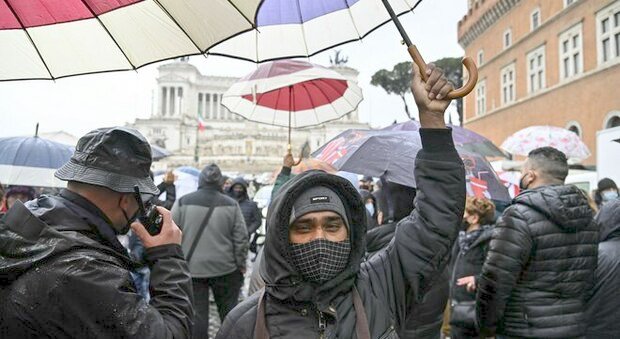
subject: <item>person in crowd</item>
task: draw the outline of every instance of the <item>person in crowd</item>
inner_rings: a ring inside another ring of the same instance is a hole
[[[152,156],[148,140],[136,130],[124,127],[94,129],[80,139],[69,162],[55,172],[55,176],[68,184],[57,196],[42,196],[25,204],[17,203],[0,222],[0,338],[190,338],[193,319],[191,277],[180,246],[182,234],[165,208],[157,208],[163,219],[160,233],[154,236],[150,235],[142,224],[136,221],[138,214],[138,201],[134,193],[134,185],[144,194],[154,195],[159,192],[149,176]],[[153,294],[149,303],[138,294],[130,273],[133,263],[117,239],[117,235],[127,233],[130,228],[139,235],[145,246],[145,257],[152,271],[151,289]]]
[[[373,186],[374,181],[373,177],[369,176],[364,176],[359,182],[358,188],[361,190],[366,190],[372,193],[374,188],[374,184]]]
[[[261,225],[262,215],[256,203],[249,198],[247,191],[247,183],[242,177],[238,177],[233,182],[229,190],[229,195],[238,202],[241,209],[247,230],[248,235],[253,235]]]
[[[514,203],[504,211],[493,233],[480,278],[476,280],[476,308],[481,334],[501,338],[509,337],[532,338],[568,338],[584,336],[587,322],[584,311],[587,298],[594,284],[594,271],[597,264],[598,242],[598,227],[593,218],[593,212],[584,193],[576,186],[563,184],[569,171],[565,154],[552,147],[543,147],[531,151],[523,165],[520,185],[522,192],[514,199]]]
[[[491,201],[485,198],[467,197],[463,219],[462,228],[454,245],[450,265],[451,269],[450,290],[450,334],[452,339],[471,338],[481,338],[476,328],[475,302],[476,296],[475,292],[476,278],[480,273],[486,256],[494,222],[495,206]]]
[[[176,189],[174,184],[175,180],[175,176],[172,170],[168,170],[164,175],[162,182],[157,186],[161,194],[165,193],[165,200],[161,200],[157,197],[154,197],[153,202],[154,203],[167,209],[171,209],[174,204],[176,200]]]
[[[8,211],[13,205],[16,201],[20,201],[24,203],[35,198],[35,189],[30,186],[9,186],[4,194],[4,202],[3,211]]]
[[[465,175],[462,162],[454,147],[450,129],[446,128],[443,117],[450,100],[443,100],[452,87],[439,69],[429,64],[429,79],[425,84],[421,79],[418,67],[414,65],[412,89],[420,112],[422,149],[418,154],[414,170],[419,191],[415,211],[399,225],[392,243],[383,251],[365,262],[366,210],[357,189],[346,179],[320,171],[307,171],[292,178],[282,187],[271,203],[267,222],[268,226],[263,256],[260,262],[260,275],[265,281],[265,287],[236,307],[225,320],[216,338],[315,338],[319,337],[358,338],[395,338],[405,323],[411,304],[423,297],[444,268],[461,221],[465,199]]]
[[[196,317],[193,338],[208,338],[209,318],[209,288],[213,293],[221,322],[237,303],[245,272],[248,243],[248,234],[241,208],[236,201],[222,192],[222,176],[220,168],[215,163],[205,167],[200,173],[198,191],[182,196],[172,208],[172,218],[184,232],[182,247],[188,263],[192,278]]]
[[[441,326],[443,322],[443,312],[448,299],[449,290],[448,281],[448,272],[445,268],[439,277],[421,300],[412,303],[406,320],[406,324],[399,334],[400,338],[415,339],[432,339],[439,338]],[[390,200],[385,202],[386,215],[390,215],[386,223],[368,231],[366,236],[367,244],[366,258],[371,258],[387,247],[394,237],[398,224],[409,216],[415,208],[414,203],[417,189],[410,187],[390,182],[386,182],[382,190],[385,194],[384,199],[389,196]]]
[[[225,194],[229,194],[230,192],[230,187],[232,186],[233,180],[233,179],[227,176],[223,175],[222,176],[222,185],[221,189]]]
[[[365,205],[366,209],[368,213],[367,218],[368,216],[368,224],[367,226],[368,232],[378,226],[377,215],[378,211],[376,202],[374,196],[369,191],[365,190],[360,190],[359,192]]]
[[[611,179],[607,178],[603,178],[598,182],[597,189],[593,191],[594,200],[596,204],[599,209],[607,202],[617,200],[619,196],[619,191],[617,186],[615,182]]]
[[[620,200],[616,199],[604,205],[596,216],[596,220],[600,228],[600,242],[598,246],[598,265],[596,269],[596,283],[594,287],[592,296],[588,303],[586,312],[587,316],[587,324],[586,339],[618,338],[620,332],[620,319],[619,315],[620,305],[620,298],[617,293],[620,285]]]

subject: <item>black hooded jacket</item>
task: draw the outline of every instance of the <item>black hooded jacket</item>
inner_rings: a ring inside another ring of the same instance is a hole
[[[598,258],[598,265],[596,271],[596,284],[593,291],[593,295],[589,301],[587,309],[588,325],[586,336],[589,339],[610,338],[618,338],[620,334],[620,299],[618,295],[620,288],[620,200],[607,203],[603,206],[596,218],[600,228],[600,238]]]
[[[512,206],[508,207],[498,222],[489,245],[489,251],[477,287],[477,314],[482,333],[489,335],[495,333],[518,337],[555,338],[577,337],[585,334],[586,320],[584,311],[588,295],[594,284],[594,272],[597,264],[598,242],[598,228],[593,218],[593,212],[584,193],[574,185],[552,185],[525,191],[515,198]]]
[[[229,189],[228,194],[230,196],[237,201],[241,209],[245,222],[249,236],[252,234],[260,227],[262,219],[262,215],[256,203],[250,199],[247,193],[248,186],[246,182],[243,178],[236,178]],[[239,198],[235,197],[233,187],[236,185],[241,185],[244,190],[243,196]]]
[[[151,299],[148,304],[137,292],[130,273],[134,265],[101,211],[85,199],[74,193],[65,190],[58,196],[43,196],[24,205],[16,204],[0,222],[0,338],[190,338],[193,315],[190,275],[179,245],[166,245],[145,249],[145,259],[151,270]]]
[[[454,148],[449,130],[421,130],[424,147],[418,154],[415,166],[415,171],[419,192],[414,213],[400,224],[393,241],[388,248],[367,261],[361,262],[365,253],[366,219],[365,208],[355,188],[345,179],[318,171],[309,171],[295,177],[285,184],[270,206],[268,218],[268,230],[260,272],[266,283],[264,291],[264,317],[270,338],[316,338],[322,334],[325,338],[356,338],[356,310],[353,299],[353,288],[359,291],[371,338],[397,338],[397,330],[403,326],[412,301],[421,299],[445,266],[453,242],[456,237],[464,208],[465,194],[464,171],[461,160]],[[319,285],[304,281],[292,262],[289,248],[288,231],[290,213],[296,197],[308,189],[318,185],[327,186],[339,195],[346,207],[352,247],[347,268],[331,280]],[[258,315],[258,304],[262,293],[256,293],[229,313],[216,338],[254,339]],[[325,327],[320,329],[320,319],[325,320]]]

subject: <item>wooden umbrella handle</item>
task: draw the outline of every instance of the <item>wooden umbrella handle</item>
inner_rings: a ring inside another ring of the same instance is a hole
[[[446,99],[454,99],[463,97],[470,93],[474,88],[478,80],[478,70],[472,58],[470,57],[465,57],[462,61],[462,63],[468,72],[469,76],[468,80],[466,84],[460,88],[452,91],[447,94]],[[415,45],[408,46],[409,53],[413,60],[418,66],[421,72],[422,79],[425,81],[427,80],[426,69],[426,64],[420,53]]]

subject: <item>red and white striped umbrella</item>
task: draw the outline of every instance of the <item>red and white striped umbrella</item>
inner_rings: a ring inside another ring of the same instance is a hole
[[[252,29],[255,25],[256,14],[262,0],[37,0],[0,0],[0,80],[53,79],[80,74],[135,69],[150,63],[176,57],[203,53],[215,45],[233,36]]]
[[[223,95],[222,104],[232,112],[238,114],[251,121],[290,128],[299,128],[317,125],[340,118],[356,109],[363,98],[361,89],[355,83],[334,70],[300,60],[281,60],[260,65],[257,70],[246,76],[236,83]]]

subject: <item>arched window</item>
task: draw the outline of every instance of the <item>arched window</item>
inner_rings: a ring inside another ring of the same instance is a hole
[[[583,136],[582,133],[583,130],[580,124],[576,121],[571,121],[567,123],[565,128],[572,132],[576,134],[581,138]]]
[[[609,113],[608,113],[604,121],[604,124],[603,128],[605,129],[617,127],[620,127],[620,111],[614,111]]]

